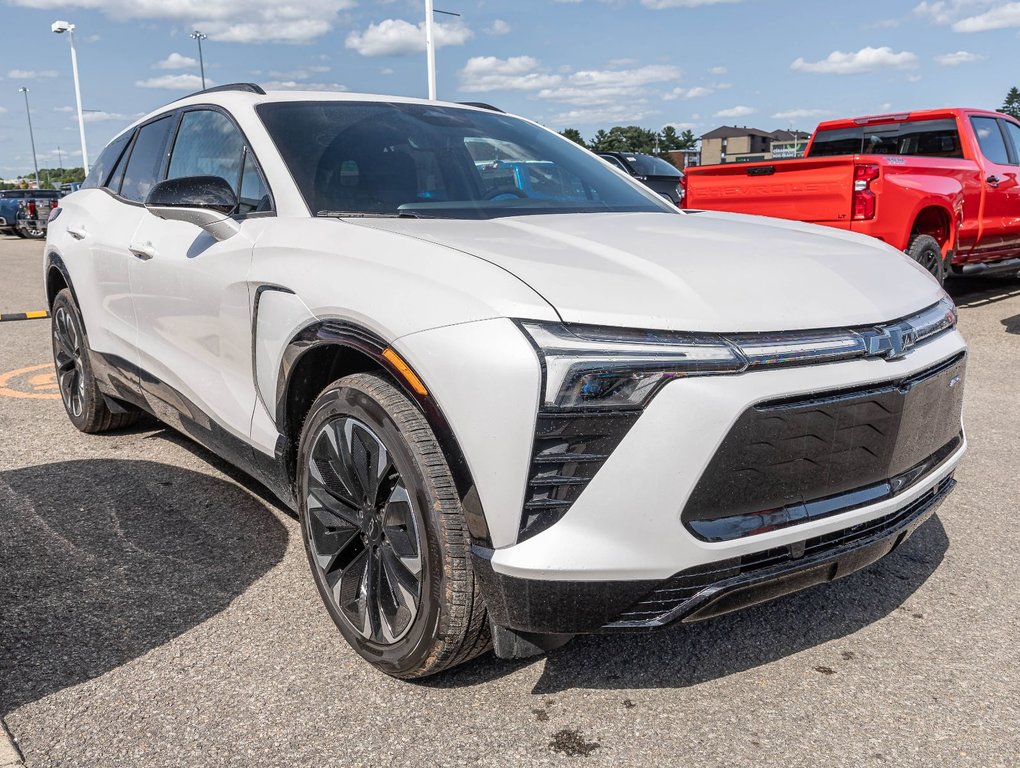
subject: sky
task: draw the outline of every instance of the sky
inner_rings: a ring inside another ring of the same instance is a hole
[[[668,124],[700,135],[723,124],[811,130],[821,119],[946,106],[997,107],[1020,76],[1020,3],[997,0],[853,0],[786,0],[436,0],[436,9],[460,13],[459,17],[437,14],[438,98],[453,101],[485,101],[558,130],[573,126],[589,139],[599,128],[635,124],[658,130]],[[40,167],[64,166],[81,165],[68,37],[49,32],[54,19],[74,22],[90,158],[94,159],[108,140],[138,117],[201,87],[197,43],[188,34],[196,28],[208,36],[203,45],[207,83],[256,82],[267,88],[311,88],[425,97],[427,93],[422,0],[0,0],[0,178],[31,172],[32,160],[22,87],[27,87]]]

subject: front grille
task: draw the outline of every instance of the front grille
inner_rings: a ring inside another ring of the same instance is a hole
[[[519,542],[544,530],[562,518],[636,421],[640,411],[616,411],[612,412],[540,412],[537,421],[533,453],[526,496],[520,524]]]
[[[836,556],[842,551],[869,540],[879,540],[887,533],[907,524],[913,517],[921,515],[943,499],[956,483],[949,474],[926,492],[904,507],[886,515],[839,530],[802,541],[696,567],[674,575],[618,616],[606,629],[613,629],[657,625],[684,615],[684,605],[704,590],[736,577],[751,576],[804,559],[823,560],[827,555]]]
[[[731,428],[688,499],[681,516],[691,533],[705,540],[696,523],[741,518],[766,518],[784,509],[825,509],[816,502],[890,481],[931,459],[959,436],[965,359],[962,353],[919,374],[880,385],[831,392],[758,404],[746,410]],[[731,534],[713,535],[711,540],[724,540],[746,534],[754,525],[734,526]]]

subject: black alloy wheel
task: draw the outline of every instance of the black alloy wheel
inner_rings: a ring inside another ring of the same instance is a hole
[[[478,655],[490,647],[488,618],[472,568],[469,537],[462,505],[441,448],[421,410],[382,374],[360,373],[341,378],[326,388],[313,403],[304,422],[298,448],[296,489],[302,533],[313,578],[326,608],[344,639],[376,668],[397,678],[415,678],[433,674]]]
[[[139,413],[126,407],[117,407],[115,413],[99,389],[92,370],[87,336],[80,312],[70,291],[66,288],[58,292],[51,306],[51,322],[53,357],[57,382],[64,407],[71,422],[78,430],[88,433],[98,433],[127,426],[137,420]]]
[[[82,338],[77,326],[67,306],[61,305],[55,308],[52,322],[54,355],[58,386],[65,408],[72,419],[81,419],[85,405],[85,379],[82,360],[83,355]]]
[[[946,275],[946,260],[942,253],[941,246],[935,238],[929,235],[916,235],[911,241],[906,253],[934,277],[940,284],[944,284]]]
[[[422,539],[411,497],[381,438],[364,423],[352,417],[340,417],[324,423],[313,438],[306,499],[310,531],[309,542],[315,562],[331,590],[337,609],[353,631],[375,644],[391,645],[405,636],[419,610],[422,593]]]

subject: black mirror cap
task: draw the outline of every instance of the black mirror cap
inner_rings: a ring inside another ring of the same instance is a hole
[[[172,207],[210,209],[229,216],[237,208],[237,198],[230,184],[220,176],[192,176],[165,180],[155,185],[145,200],[146,207]]]

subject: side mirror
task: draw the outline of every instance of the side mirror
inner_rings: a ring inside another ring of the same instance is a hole
[[[145,205],[149,212],[165,220],[189,222],[198,226],[220,241],[228,239],[239,231],[239,224],[229,217],[237,209],[237,198],[231,186],[219,176],[195,176],[165,180],[155,185],[146,198]]]

